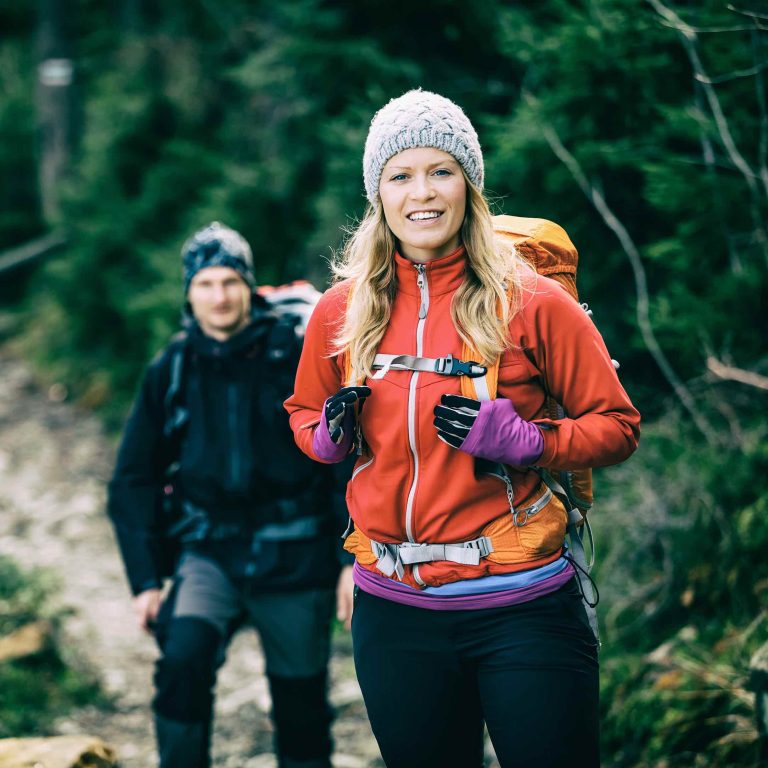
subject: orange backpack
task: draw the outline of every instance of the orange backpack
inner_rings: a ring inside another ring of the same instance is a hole
[[[557,224],[548,220],[504,215],[493,216],[493,226],[496,239],[502,246],[511,247],[540,274],[557,280],[577,302],[576,274],[579,254],[564,229]],[[592,470],[586,469],[561,473],[559,480],[567,497],[570,509],[576,507],[584,518],[593,505]],[[495,399],[500,359],[496,359],[487,369],[484,381],[488,399]],[[467,376],[461,376],[462,395],[475,399],[482,399],[478,390],[478,380]],[[563,418],[565,414],[561,405],[548,394],[547,401],[548,416],[553,419]],[[480,360],[479,354],[465,343],[462,352],[462,360]],[[585,311],[589,312],[587,305],[581,304]]]

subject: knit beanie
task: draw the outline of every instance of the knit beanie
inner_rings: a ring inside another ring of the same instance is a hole
[[[367,198],[373,204],[378,197],[378,189],[383,167],[390,158],[404,150],[417,147],[433,147],[449,153],[460,163],[469,179],[478,189],[483,190],[484,168],[482,153],[477,134],[469,120],[460,107],[448,99],[432,92],[416,89],[390,101],[376,113],[371,123],[365,146],[363,161],[364,180]]]
[[[218,222],[213,222],[191,236],[185,243],[181,251],[185,296],[187,293],[191,282],[197,272],[204,268],[218,266],[228,267],[235,270],[252,290],[257,286],[253,273],[253,262],[251,248],[245,239],[236,231]]]

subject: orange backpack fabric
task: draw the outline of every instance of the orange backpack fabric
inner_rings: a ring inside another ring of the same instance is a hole
[[[492,218],[496,240],[503,247],[511,247],[540,274],[557,280],[575,300],[579,301],[576,283],[578,252],[563,228],[554,222],[544,219],[499,215]],[[566,485],[571,501],[585,516],[593,503],[592,471],[588,469],[568,473]],[[495,399],[500,359],[496,359],[489,367],[485,378],[490,398]],[[467,397],[478,398],[473,379],[465,376],[461,380],[462,394]],[[562,409],[553,398],[548,397],[549,418],[556,419],[562,417]],[[462,359],[480,362],[479,354],[465,343],[462,352]]]

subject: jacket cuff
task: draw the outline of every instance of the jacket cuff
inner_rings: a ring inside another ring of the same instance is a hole
[[[549,420],[536,420],[534,422],[540,429],[544,442],[544,448],[536,464],[543,467],[554,466],[558,466],[555,460],[557,449],[557,422]]]
[[[315,455],[321,460],[330,463],[336,463],[342,461],[349,453],[352,443],[352,420],[345,418],[343,428],[344,432],[342,440],[337,444],[333,442],[330,436],[326,415],[325,404],[321,412],[321,419],[314,432],[313,437],[312,449]]]

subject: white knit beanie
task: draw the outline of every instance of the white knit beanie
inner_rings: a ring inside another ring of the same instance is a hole
[[[416,89],[390,101],[376,113],[371,123],[365,146],[363,161],[364,182],[368,200],[373,204],[378,197],[378,188],[383,167],[390,158],[404,150],[417,147],[433,147],[449,153],[458,161],[473,184],[482,191],[484,178],[484,169],[482,153],[477,134],[469,120],[460,107],[448,99],[435,93]]]

